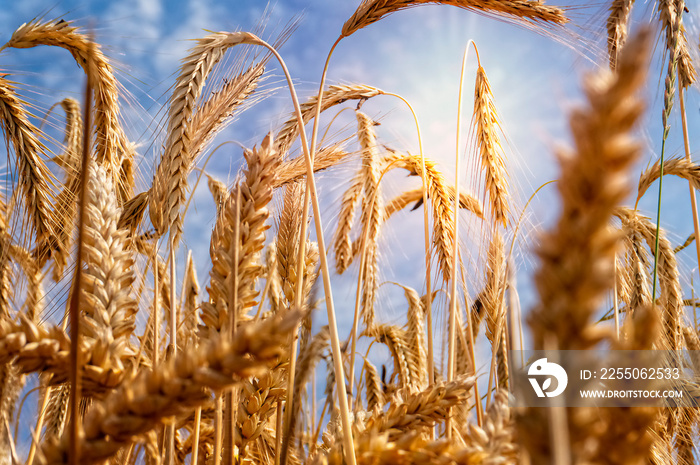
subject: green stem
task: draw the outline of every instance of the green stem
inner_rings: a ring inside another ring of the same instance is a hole
[[[655,238],[654,264],[653,273],[652,304],[656,301],[657,275],[659,255],[660,215],[661,217],[661,199],[663,182],[664,170],[665,146],[668,132],[665,128],[664,132],[664,136],[662,140],[660,163],[659,192],[657,206],[657,218]]]

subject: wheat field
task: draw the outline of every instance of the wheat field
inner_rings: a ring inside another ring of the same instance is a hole
[[[526,194],[513,174],[510,147],[487,65],[474,41],[465,45],[454,159],[433,158],[420,137],[426,123],[402,95],[361,82],[329,82],[326,75],[336,47],[410,8],[431,4],[465,15],[476,13],[577,48],[583,42],[575,6],[559,7],[536,0],[363,0],[340,28],[316,82],[314,94],[298,97],[298,80],[288,72],[283,47],[301,18],[273,33],[260,30],[207,31],[190,43],[156,118],[145,112],[160,135],[147,141],[124,122],[129,100],[112,58],[90,23],[44,15],[17,25],[0,51],[0,69],[5,57],[29,57],[39,45],[66,49],[80,68],[84,94],[52,102],[51,109],[31,104],[32,88],[9,69],[0,74],[0,113],[8,158],[0,204],[0,464],[385,464],[692,464],[700,461],[698,407],[522,407],[513,403],[512,350],[541,349],[700,350],[693,280],[684,274],[700,265],[695,189],[700,187],[700,169],[693,159],[685,99],[697,99],[696,62],[700,39],[684,0],[657,0],[644,5],[615,0],[587,20],[604,33],[602,53],[585,53],[588,71],[578,79],[583,101],[568,109],[567,145],[556,150],[556,218],[539,229],[527,210],[537,185]],[[273,96],[290,104],[256,143],[239,150],[242,168],[227,179],[211,173],[206,164],[222,145],[221,131]],[[421,275],[418,284],[386,280],[390,247],[403,240],[388,233],[391,224],[410,215],[421,225],[405,232],[420,249],[411,266]],[[661,203],[665,174],[686,180],[694,233],[680,240],[661,226],[669,203]],[[383,141],[375,100],[396,102],[411,118],[417,151]],[[534,265],[531,279],[535,305],[522,311],[516,281],[525,254]],[[207,184],[211,223],[199,226],[193,192]],[[382,296],[388,286],[400,294],[400,310],[387,311]],[[700,397],[700,386],[692,378],[681,387],[690,398]],[[342,132],[332,125],[341,112],[352,123]],[[670,135],[683,141],[681,151],[665,148]],[[646,116],[657,95],[662,118]],[[194,262],[205,254],[206,273]],[[693,356],[687,366],[700,370]]]

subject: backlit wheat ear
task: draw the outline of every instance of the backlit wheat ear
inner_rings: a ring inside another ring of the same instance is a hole
[[[393,359],[394,365],[393,376],[397,377],[399,387],[404,387],[411,391],[416,391],[418,386],[422,384],[425,375],[424,371],[420,370],[419,361],[415,352],[409,349],[408,333],[403,329],[396,326],[385,324],[377,324],[372,329],[370,335],[379,342],[384,344],[388,347]]]
[[[491,1],[483,0],[363,0],[351,18],[346,21],[342,29],[341,37],[350,36],[358,30],[376,22],[385,16],[394,12],[424,4],[437,4],[450,5],[469,10],[485,13],[490,15],[525,21],[531,24],[541,24],[545,23],[564,24],[568,22],[563,10],[556,7],[549,7],[539,1],[529,0],[495,0]]]
[[[624,243],[627,249],[626,268],[624,275],[629,282],[623,283],[623,287],[628,295],[628,300],[626,300],[628,308],[628,316],[632,316],[637,309],[651,306],[652,302],[651,290],[650,286],[651,276],[649,272],[652,261],[648,251],[642,243],[644,239],[638,230],[625,227],[623,222]]]
[[[452,207],[454,203],[450,198],[448,185],[443,174],[439,170],[435,161],[425,158],[425,166],[428,195],[431,202],[431,208],[433,215],[433,241],[436,249],[443,278],[447,283],[451,277],[454,234]],[[422,175],[421,157],[409,154],[405,155],[388,148],[389,153],[385,158],[386,165],[393,163],[398,167],[406,168],[411,174]]]
[[[2,195],[0,195],[0,319],[7,318],[11,318],[10,313],[10,300],[13,294],[11,287],[10,288],[13,277],[13,272],[10,258],[12,241],[8,233],[7,212],[7,206]]]
[[[415,189],[406,191],[398,195],[388,202],[384,209],[384,214],[385,222],[394,214],[402,210],[412,203],[415,203],[411,210],[414,210],[422,204],[422,189]],[[478,218],[483,219],[483,213],[481,203],[474,197],[464,192],[460,192],[460,207],[476,215]],[[452,199],[454,195],[454,186],[447,186],[447,191]]]
[[[114,455],[119,449],[132,443],[134,439],[158,426],[164,418],[184,413],[190,413],[197,407],[209,403],[213,393],[237,384],[246,377],[265,374],[268,366],[274,365],[284,352],[283,347],[291,330],[296,326],[300,315],[295,311],[282,318],[273,318],[257,323],[242,325],[233,339],[219,337],[195,351],[178,353],[177,358],[166,361],[156,371],[142,370],[132,382],[114,391],[102,402],[95,402],[86,414],[84,425],[84,433],[81,437],[81,464],[100,463]],[[68,441],[66,435],[57,442],[45,442],[35,464],[67,464]]]
[[[243,152],[247,162],[244,181],[233,189],[240,189],[240,204],[236,204],[238,195],[230,194],[217,220],[212,236],[210,247],[212,262],[212,269],[210,273],[209,301],[202,304],[201,318],[205,326],[215,331],[220,331],[229,320],[229,312],[234,311],[242,317],[256,303],[255,299],[258,293],[254,286],[262,271],[260,261],[265,239],[265,232],[269,227],[266,223],[269,216],[267,205],[272,199],[274,181],[280,161],[270,134],[259,148]],[[237,308],[233,308],[234,303],[229,301],[229,287],[233,285],[233,274],[234,270],[233,255],[234,248],[238,248],[237,283]],[[235,211],[240,211],[240,235],[238,244],[234,244]]]
[[[610,67],[613,71],[616,67],[618,54],[625,44],[628,34],[628,25],[634,0],[613,0],[609,9],[610,13],[607,21],[608,45],[608,50]]]
[[[380,155],[373,126],[375,125],[374,121],[365,114],[357,110],[356,115],[358,128],[357,135],[361,150],[361,167],[360,171],[363,181],[363,203],[361,212],[362,236],[365,257],[364,261],[361,314],[366,327],[371,328],[374,324],[374,304],[378,287],[378,240],[383,217],[383,201],[379,184],[381,173],[381,164]]]
[[[295,302],[294,294],[297,288],[297,259],[299,251],[298,236],[302,221],[303,191],[301,183],[295,182],[286,185],[283,208],[280,217],[276,251],[276,265],[284,299],[284,308],[291,308]],[[306,303],[310,295],[312,286],[318,275],[317,267],[319,258],[319,252],[317,244],[307,240],[305,248],[306,259],[303,268],[302,303]]]
[[[366,402],[367,402],[366,406],[368,411],[373,412],[380,411],[383,407],[385,402],[384,393],[382,389],[382,383],[376,368],[372,363],[367,360],[364,360],[365,382]]]
[[[183,315],[181,329],[181,333],[176,340],[181,341],[183,349],[194,346],[197,341],[197,320],[198,298],[200,291],[200,286],[197,278],[197,274],[192,251],[188,251],[187,262],[184,276],[183,289],[184,296],[182,310]]]
[[[301,215],[303,192],[301,183],[288,183],[285,191],[283,205],[280,217],[276,247],[276,260],[280,282],[287,307],[291,307],[294,302],[294,294],[298,277],[296,277],[298,248],[298,233],[302,220]]]
[[[294,393],[302,393],[303,388],[309,380],[312,372],[322,357],[323,353],[329,345],[330,333],[328,326],[324,326],[319,331],[303,349],[300,354],[296,369],[294,380]],[[289,447],[294,435],[295,426],[299,420],[301,412],[301,400],[299,395],[294,397],[295,404],[286,408],[292,408],[292,420],[286,427],[282,446],[284,451]],[[286,451],[282,453],[286,456]]]
[[[47,408],[46,419],[45,440],[52,441],[62,436],[68,416],[69,387],[65,384],[51,389],[50,397]]]
[[[19,187],[24,195],[25,207],[38,243],[48,237],[52,230],[50,203],[53,195],[49,188],[53,183],[51,174],[40,157],[45,154],[45,148],[38,138],[39,130],[29,121],[27,113],[22,102],[16,94],[14,84],[4,78],[0,77],[0,115],[2,127],[9,142],[13,146],[19,177]]]
[[[264,71],[264,63],[261,62],[251,66],[244,72],[228,80],[221,89],[216,92],[203,104],[196,109],[188,129],[191,139],[191,157],[195,161],[207,145],[232,117],[245,101],[246,102],[257,89]]]
[[[693,84],[697,77],[697,73],[693,65],[689,50],[685,28],[683,24],[682,17],[685,6],[685,0],[658,0],[657,11],[664,30],[665,37],[666,49],[669,55],[669,74],[667,78],[676,73],[675,68],[677,65],[681,88],[686,88]],[[675,79],[674,75],[671,79]]]
[[[496,353],[499,387],[508,390],[508,364],[507,360],[505,312],[505,288],[506,268],[503,239],[499,231],[494,233],[489,249],[487,262],[486,285],[482,301],[486,316],[486,335],[492,346],[492,353]],[[501,334],[497,335],[499,330]]]
[[[131,236],[135,235],[138,228],[142,221],[146,208],[148,205],[148,198],[149,192],[147,191],[136,195],[124,203],[121,215],[119,219],[117,227],[128,231]]]
[[[658,236],[659,250],[658,271],[660,291],[660,307],[662,311],[663,330],[662,347],[666,349],[681,349],[681,322],[683,309],[682,290],[680,285],[677,261],[672,246],[661,229]],[[648,245],[653,255],[655,248],[656,226],[649,219],[630,209],[620,208],[614,213],[622,220],[623,230],[627,235],[638,233]]]
[[[687,158],[669,158],[664,161],[663,172],[664,176],[669,175],[674,175],[680,177],[689,181],[692,186],[696,189],[700,189],[700,166],[695,163],[691,160]],[[639,182],[637,199],[641,199],[648,189],[661,175],[660,160],[641,174]]]
[[[306,175],[306,169],[304,157],[300,156],[283,162],[278,169],[278,175],[274,187],[276,188],[288,183],[293,182],[302,181]],[[314,160],[314,173],[339,164],[352,154],[344,150],[342,144],[332,144],[334,145],[322,148],[316,152]]]
[[[242,462],[246,459],[256,461],[260,463],[270,463],[273,459],[271,457],[266,460],[258,455],[268,450],[270,444],[266,444],[266,427],[278,412],[276,407],[278,400],[282,399],[285,393],[284,384],[284,365],[278,365],[266,374],[256,379],[243,383],[242,394],[243,398],[239,407],[236,428],[235,441],[239,451],[239,458]],[[263,443],[263,448],[256,447],[258,443]]]
[[[180,209],[185,200],[188,176],[193,164],[192,139],[193,135],[189,128],[197,100],[201,93],[207,78],[214,66],[223,56],[226,50],[245,41],[251,35],[244,32],[218,32],[197,40],[197,44],[190,50],[190,54],[184,59],[170,101],[166,141],[164,150],[155,173],[149,206],[152,224],[160,235],[174,225],[176,237],[181,234],[182,222],[180,215]]]
[[[352,243],[350,235],[355,216],[355,211],[359,203],[362,196],[364,182],[361,171],[357,171],[359,172],[354,176],[350,185],[345,192],[341,200],[337,226],[333,238],[333,246],[335,254],[336,268],[336,272],[340,274],[344,273],[351,264],[354,258]]]
[[[423,372],[427,374],[427,356],[425,346],[425,305],[418,293],[413,289],[409,287],[403,287],[405,296],[408,303],[406,336],[408,352],[417,366],[417,372],[421,374],[415,385],[418,390],[424,389],[427,385],[427,377],[422,376]]]
[[[81,320],[81,334],[86,338],[95,340],[99,347],[103,347],[106,353],[103,361],[93,359],[93,365],[108,367],[112,366],[121,367],[124,359],[134,354],[129,348],[129,339],[134,329],[137,306],[131,295],[131,286],[134,280],[133,268],[133,260],[125,246],[126,231],[117,229],[120,213],[115,192],[110,178],[102,167],[92,164],[88,185],[88,195],[86,203],[86,222],[84,226],[84,237],[86,248],[85,260],[86,266],[83,276],[82,297],[84,316]]]
[[[384,93],[383,91],[377,88],[365,85],[359,85],[333,85],[323,92],[320,111],[322,112],[334,106],[349,100],[365,100]],[[284,123],[277,137],[277,149],[284,156],[299,135],[298,123],[296,117],[292,117]],[[314,96],[300,106],[302,113],[304,124],[308,123],[317,111],[318,97]]]
[[[462,402],[466,402],[469,392],[475,381],[475,377],[461,377],[451,382],[435,384],[422,391],[407,395],[403,401],[392,402],[387,410],[369,418],[365,425],[366,430],[370,433],[388,432],[390,437],[399,435],[404,432],[429,427],[445,419],[449,408]]]
[[[480,155],[482,168],[485,176],[485,188],[490,200],[492,217],[494,222],[507,227],[509,221],[508,188],[507,174],[505,166],[505,155],[499,139],[498,132],[501,128],[496,109],[492,92],[484,68],[479,64],[476,80],[474,103],[474,118],[476,140]]]
[[[11,431],[8,427],[15,422],[15,406],[24,386],[24,376],[20,375],[16,367],[9,363],[0,365],[0,435],[0,446],[6,451],[10,450],[11,444]]]
[[[95,131],[95,152],[98,163],[104,166],[112,178],[114,186],[120,185],[126,193],[130,194],[134,179],[119,179],[121,157],[134,158],[134,153],[123,130],[119,121],[118,85],[109,62],[102,52],[100,46],[92,42],[89,37],[82,33],[71,23],[60,19],[46,22],[37,21],[24,24],[14,31],[9,41],[4,47],[27,48],[43,45],[56,46],[70,51],[76,61],[91,77],[91,81],[95,87],[94,97],[95,101],[94,123]],[[119,198],[120,204],[128,199]]]
[[[608,224],[617,206],[627,194],[627,169],[635,160],[639,152],[639,145],[630,138],[629,133],[642,112],[643,105],[636,97],[637,90],[644,81],[650,33],[644,32],[628,45],[621,55],[615,75],[601,74],[587,78],[585,85],[589,106],[571,113],[570,124],[577,152],[560,154],[562,173],[557,186],[563,202],[562,212],[557,226],[543,237],[538,252],[541,262],[536,281],[541,303],[531,314],[529,320],[533,331],[535,347],[542,348],[546,337],[557,338],[559,349],[589,348],[596,344],[599,338],[592,329],[590,320],[604,294],[613,283],[612,264],[618,237],[611,231]]]

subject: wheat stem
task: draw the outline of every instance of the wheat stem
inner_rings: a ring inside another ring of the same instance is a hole
[[[294,86],[286,65],[276,49],[260,39],[257,38],[250,42],[268,48],[279,62],[285,75],[297,116],[301,141],[307,167],[307,187],[313,208],[314,218],[319,251],[329,325],[331,332],[331,346],[338,389],[338,395],[343,428],[343,436],[346,459],[350,465],[356,465],[348,404],[347,393],[345,387],[345,379],[332,294],[323,229],[313,170],[313,161],[303,126],[303,118]],[[300,251],[304,250],[302,239],[300,246]],[[303,260],[303,254],[299,260]]]
[[[420,127],[417,117],[413,108],[408,101],[398,94],[388,93],[386,95],[396,97],[405,103],[411,111],[416,127],[421,163],[421,173],[423,196],[424,228],[424,241],[426,270],[425,274],[426,286],[426,295],[432,296],[430,240],[428,202],[428,189],[425,159]],[[428,298],[426,307],[427,325],[427,351],[428,373],[429,385],[434,384],[435,380],[434,370],[433,345],[432,298]]]
[[[685,106],[685,92],[681,85],[681,80],[679,77],[678,82],[678,87],[680,108],[684,145],[684,149],[687,161],[691,161],[691,155],[690,151],[687,118]],[[689,188],[695,237],[700,237],[700,221],[698,217],[698,212],[695,188],[689,179]],[[697,265],[700,266],[700,242],[696,241]]]
[[[80,306],[82,291],[82,281],[84,254],[84,233],[87,216],[86,205],[90,156],[90,139],[92,103],[92,79],[90,73],[87,73],[83,121],[84,121],[80,185],[76,262],[75,273],[70,301],[70,326],[71,340],[70,401],[69,462],[73,465],[78,465],[80,461],[80,451],[79,436],[81,420],[79,411],[80,397],[80,372],[81,366],[79,346],[80,332]],[[87,59],[92,61],[93,51],[91,40],[88,47]]]

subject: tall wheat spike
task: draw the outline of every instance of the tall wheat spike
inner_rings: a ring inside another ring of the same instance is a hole
[[[508,367],[506,341],[505,335],[506,331],[505,299],[506,273],[506,268],[503,239],[500,233],[496,231],[489,246],[486,277],[486,286],[482,301],[486,316],[486,335],[492,346],[492,353],[496,353],[498,381],[501,389],[508,389]]]
[[[486,180],[485,186],[491,205],[491,211],[494,223],[501,224],[507,228],[509,211],[508,198],[508,187],[507,174],[505,166],[505,155],[499,139],[498,132],[501,128],[496,109],[492,91],[483,66],[479,65],[476,78],[474,105],[474,120],[476,139],[481,159],[481,164]]]
[[[660,307],[662,311],[663,330],[662,347],[666,349],[680,349],[682,341],[681,334],[681,324],[683,309],[682,291],[679,280],[678,264],[672,246],[661,229],[658,233],[659,254],[658,269],[660,291]],[[656,225],[652,223],[650,219],[633,210],[626,208],[619,208],[615,213],[621,220],[626,235],[639,234],[647,244],[653,255],[656,251],[655,248],[657,232]]]
[[[669,175],[674,175],[680,177],[689,181],[692,186],[696,189],[700,188],[700,166],[695,163],[691,160],[687,158],[677,158],[673,157],[664,160],[663,172],[664,176]],[[661,176],[661,164],[659,160],[641,174],[639,182],[637,198],[639,199],[644,196],[649,187]]]
[[[682,17],[685,6],[685,0],[658,0],[657,9],[660,21],[664,30],[666,49],[669,55],[669,73],[666,77],[675,80],[675,76],[671,77],[671,73],[676,74],[675,66],[678,66],[678,73],[681,88],[686,88],[694,83],[697,77],[697,73],[692,62],[685,30],[683,24]],[[664,107],[669,107],[668,100]]]
[[[244,102],[248,101],[259,85],[264,72],[264,62],[260,62],[251,66],[244,72],[230,79],[204,103],[197,107],[188,128],[191,135],[191,157],[195,161],[208,142],[212,140],[237,111]]]
[[[443,278],[447,283],[451,276],[454,235],[454,220],[451,207],[454,202],[450,200],[450,190],[443,174],[437,167],[437,162],[426,158],[425,166],[428,195],[431,202],[431,208],[433,215],[433,242],[435,246]],[[416,175],[422,175],[422,165],[420,156],[402,154],[392,149],[388,149],[389,153],[385,158],[385,164],[403,168]],[[454,196],[454,186],[451,191]]]
[[[361,167],[360,171],[363,181],[363,202],[360,221],[362,225],[362,237],[365,256],[364,262],[361,315],[366,328],[371,328],[374,324],[375,315],[374,304],[378,287],[378,240],[383,217],[383,201],[379,184],[381,173],[381,161],[375,133],[373,127],[376,123],[368,116],[357,109],[356,114],[358,128],[357,135],[361,148]]]
[[[183,61],[170,101],[165,147],[154,176],[150,199],[149,208],[152,223],[157,232],[162,235],[168,229],[174,225],[176,238],[180,236],[182,227],[182,220],[180,216],[180,209],[185,200],[185,194],[187,187],[187,179],[193,163],[191,121],[197,100],[201,93],[207,78],[214,66],[223,56],[227,49],[243,42],[250,35],[242,32],[217,32],[200,39]]]
[[[256,303],[255,299],[258,293],[254,286],[262,271],[260,261],[265,239],[265,231],[270,227],[266,223],[269,216],[267,205],[272,199],[274,181],[280,161],[270,134],[258,148],[243,152],[247,162],[244,182],[233,188],[240,190],[240,204],[237,204],[237,195],[230,194],[214,228],[210,245],[210,253],[212,260],[212,269],[210,273],[209,302],[203,302],[200,315],[206,328],[218,332],[227,324],[231,311],[236,312],[241,318]],[[229,289],[233,282],[233,249],[238,248],[237,308],[233,308],[234,303],[229,301]],[[240,235],[238,244],[234,244],[235,211],[240,211]]]

